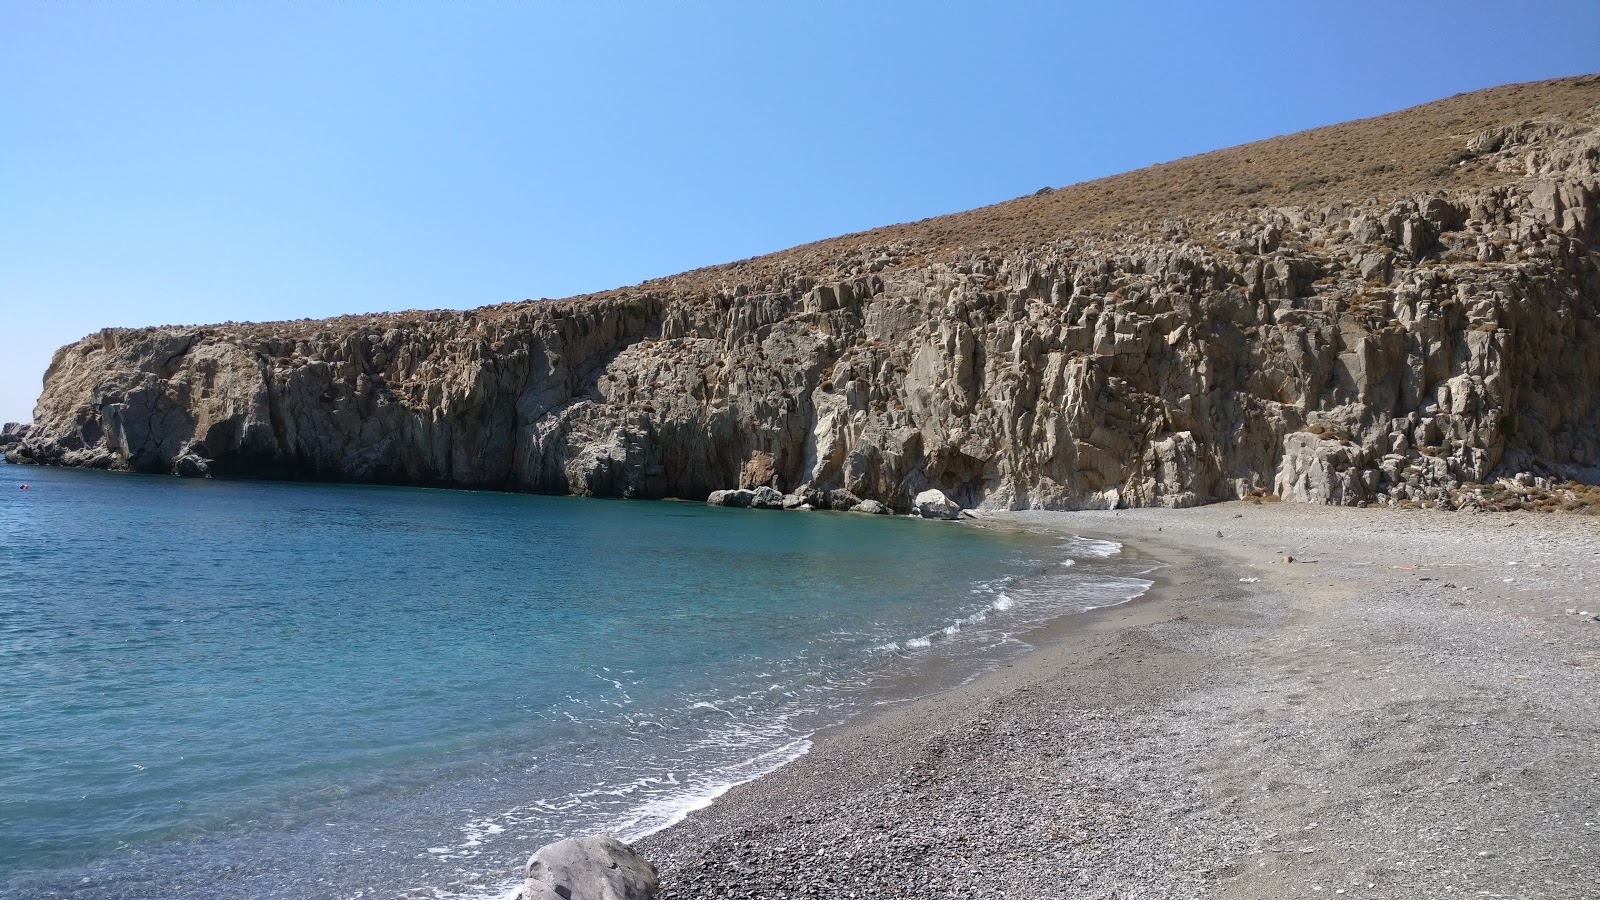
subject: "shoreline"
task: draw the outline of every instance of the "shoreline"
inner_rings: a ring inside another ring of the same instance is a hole
[[[900,690],[878,685],[893,696],[852,710],[845,719],[821,725],[795,739],[790,745],[765,752],[745,764],[763,772],[722,786],[713,793],[694,796],[695,805],[678,808],[675,819],[642,835],[630,834],[632,826],[600,832],[573,832],[568,837],[601,832],[641,848],[680,828],[686,820],[720,804],[728,794],[774,776],[808,756],[819,742],[830,740],[835,733],[847,732],[897,710],[963,689],[1013,665],[1080,627],[1080,623],[1104,613],[1133,606],[1147,599],[1159,584],[1167,564],[1128,542],[1115,541],[1119,550],[1088,563],[1097,569],[1108,562],[1116,569],[1119,562],[1132,562],[1140,571],[1114,574],[1096,571],[1096,584],[1132,578],[1147,584],[1138,594],[1088,609],[1060,611],[1009,634],[1010,649],[994,654],[994,645],[977,657],[967,654],[946,655],[936,651],[911,663],[916,671],[876,676],[900,682]],[[401,900],[420,900],[431,897],[461,897],[465,900],[520,900],[523,878],[496,877],[504,873],[484,872],[462,881],[413,888],[400,895]],[[1092,532],[1039,527],[1030,523],[1001,521],[998,516],[986,515],[979,521],[922,523],[922,527],[943,528],[977,527],[1020,532],[1057,538],[1078,537],[1093,541],[1112,540]],[[754,765],[760,759],[780,755],[788,757],[772,766]],[[1081,572],[1081,557],[1066,555],[1071,571]],[[811,515],[850,515],[839,511],[820,511]],[[975,659],[987,657],[976,669],[971,668]],[[802,744],[797,753],[785,752]],[[969,627],[976,623],[961,619]]]
[[[1592,518],[1521,513],[1478,515],[1231,502],[1189,510],[992,514],[984,522],[1110,539],[1164,564],[1149,592],[1132,601],[1061,617],[1021,637],[1035,649],[955,688],[865,713],[815,735],[810,753],[740,786],[635,846],[662,870],[663,897],[933,896],[1301,896],[1313,890],[1353,897],[1436,896],[1454,891],[1559,898],[1600,894],[1591,862],[1600,852],[1600,720],[1593,701],[1600,677],[1600,578],[1600,526]]]
[[[854,709],[845,719],[821,725],[794,740],[791,745],[765,752],[747,763],[778,754],[788,758],[764,769],[761,773],[720,787],[713,793],[696,797],[697,804],[678,809],[675,820],[634,837],[627,828],[601,832],[641,848],[680,828],[686,820],[720,804],[728,794],[774,776],[808,756],[819,742],[830,740],[834,734],[848,732],[908,706],[959,691],[996,674],[1070,634],[1095,617],[1142,603],[1158,588],[1168,564],[1131,543],[1084,530],[1042,528],[1033,523],[1004,521],[992,513],[975,522],[925,522],[925,527],[966,527],[995,528],[1057,538],[1073,537],[1115,543],[1118,550],[1089,564],[1094,566],[1127,561],[1141,568],[1136,573],[1096,573],[1109,582],[1130,578],[1148,583],[1137,595],[1084,610],[1059,611],[1042,620],[1009,634],[1011,649],[998,654],[984,653],[988,659],[973,670],[974,657],[967,655],[946,656],[936,652],[913,663],[917,671],[888,677],[899,680],[903,689],[889,691],[896,696]],[[472,879],[441,885],[416,887],[401,894],[402,900],[421,900],[428,897],[462,897],[468,900],[520,900],[523,878],[496,878],[494,873],[477,873]],[[1067,555],[1072,571],[1080,571],[1079,557]],[[850,515],[842,512],[821,511],[813,515]],[[805,745],[793,754],[784,752],[798,745]],[[901,693],[905,687],[915,685],[910,693]],[[580,831],[566,836],[574,837],[589,833]]]
[[[1011,635],[1020,646],[1009,656],[998,656],[981,667],[960,677],[951,678],[951,672],[959,668],[958,660],[933,657],[920,661],[927,669],[916,678],[924,688],[909,696],[862,709],[844,721],[820,727],[806,739],[813,747],[836,733],[869,726],[878,716],[889,714],[908,705],[924,702],[959,691],[998,675],[1042,651],[1047,651],[1085,629],[1121,628],[1144,619],[1133,611],[1144,604],[1157,602],[1177,563],[1151,553],[1137,541],[1115,538],[1108,534],[1087,529],[1064,529],[1040,526],[1035,523],[1003,520],[1000,514],[990,514],[981,520],[985,527],[1006,527],[1021,531],[1042,532],[1117,543],[1121,546],[1115,558],[1126,558],[1131,550],[1134,559],[1150,562],[1152,568],[1139,574],[1112,576],[1147,580],[1151,585],[1135,596],[1084,610],[1063,611]]]

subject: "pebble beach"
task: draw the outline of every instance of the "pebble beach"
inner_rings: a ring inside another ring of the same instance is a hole
[[[1530,513],[1466,513],[1239,502],[1195,509],[993,514],[975,527],[1045,529],[1115,540],[1162,562],[1154,589],[1136,601],[1062,619],[1026,638],[1036,650],[959,688],[887,707],[820,736],[810,754],[721,798],[636,847],[661,870],[662,898],[921,897],[1446,897],[1593,898],[1600,890],[1600,519]]]

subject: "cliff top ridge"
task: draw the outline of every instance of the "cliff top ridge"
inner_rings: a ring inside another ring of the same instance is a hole
[[[1556,128],[1600,120],[1600,73],[1483,89],[1386,114],[1230,147],[960,212],[843,235],[755,257],[648,280],[637,285],[555,300],[517,301],[441,314],[495,317],[526,308],[528,304],[576,304],[653,292],[691,299],[739,286],[770,289],[786,276],[803,275],[821,279],[954,259],[977,252],[995,254],[1056,240],[1110,237],[1176,220],[1199,221],[1231,212],[1280,207],[1315,207],[1335,202],[1389,202],[1407,195],[1463,191],[1516,180],[1493,155],[1495,135],[1513,127]],[[428,311],[408,310],[284,322],[228,323],[229,328],[287,336],[331,328],[357,328],[411,322]]]

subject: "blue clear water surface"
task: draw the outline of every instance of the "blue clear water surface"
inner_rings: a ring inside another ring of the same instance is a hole
[[[493,897],[534,847],[570,832],[604,828],[633,838],[669,823],[731,784],[762,774],[804,750],[811,733],[864,707],[925,689],[930,665],[967,672],[1023,646],[1014,635],[1054,615],[1129,598],[1147,585],[1098,542],[889,517],[717,509],[689,503],[605,501],[509,494],[315,484],[194,480],[0,466],[0,895],[22,897],[393,897],[415,889]]]

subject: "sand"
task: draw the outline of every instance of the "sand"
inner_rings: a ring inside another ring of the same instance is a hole
[[[1600,519],[1531,513],[1485,514],[1231,503],[1190,510],[1004,514],[981,523],[989,527],[1044,528],[1117,540],[1167,563],[1150,593],[1128,604],[1064,619],[1028,639],[1039,649],[958,689],[891,707],[820,736],[812,752],[637,845],[661,870],[664,900],[722,897],[1450,897],[1597,898],[1600,886]]]

